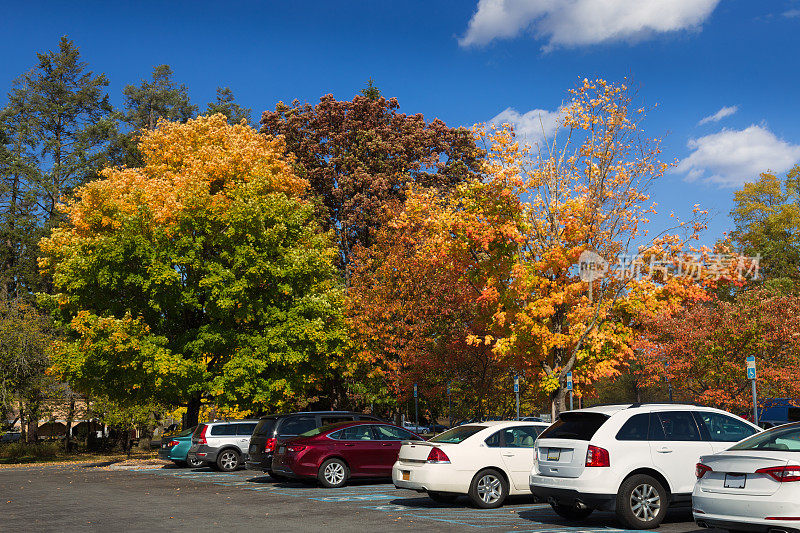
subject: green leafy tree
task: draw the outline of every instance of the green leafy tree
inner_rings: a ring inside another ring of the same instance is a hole
[[[800,165],[796,165],[783,179],[771,173],[762,173],[755,182],[745,184],[742,189],[734,193],[735,206],[731,213],[736,228],[731,234],[731,238],[743,254],[752,256],[760,255],[760,271],[765,280],[774,284],[782,284],[796,287],[800,286]]]
[[[209,115],[219,113],[223,114],[227,118],[230,123],[235,124],[239,123],[244,119],[246,123],[250,123],[251,117],[251,109],[243,107],[236,103],[232,90],[227,87],[217,87],[216,92],[216,100],[207,105],[207,109],[205,114]]]
[[[340,287],[333,262],[335,249],[313,220],[313,207],[299,197],[308,184],[294,174],[281,139],[271,139],[242,124],[230,125],[222,114],[190,120],[185,124],[161,122],[156,130],[144,134],[139,148],[145,159],[144,167],[106,169],[104,178],[81,187],[67,209],[70,220],[43,241],[43,267],[54,275],[58,318],[71,327],[71,342],[56,354],[55,369],[84,393],[107,397],[125,408],[144,401],[187,406],[187,425],[196,425],[202,401],[249,410],[273,410],[303,405],[319,396],[324,384],[337,367],[337,357],[344,342]]]

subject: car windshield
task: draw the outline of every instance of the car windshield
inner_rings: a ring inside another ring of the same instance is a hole
[[[309,430],[297,436],[304,437],[309,437],[314,436],[319,434],[342,426],[348,424],[352,423],[352,421],[344,421],[326,425],[316,428]]]
[[[731,447],[730,451],[743,450],[785,451],[796,452],[800,452],[800,424],[793,424],[788,427],[784,426],[780,426],[755,435]]]
[[[457,444],[462,442],[485,428],[484,426],[463,425],[446,431],[430,439],[428,442],[443,443],[450,443]]]

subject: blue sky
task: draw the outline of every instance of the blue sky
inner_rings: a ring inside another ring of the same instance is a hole
[[[537,134],[529,125],[545,123],[582,77],[601,77],[614,82],[628,76],[645,105],[659,104],[646,120],[646,134],[663,138],[664,159],[682,161],[652,192],[661,212],[686,214],[696,202],[716,215],[703,242],[711,245],[728,227],[733,189],[762,170],[784,171],[800,159],[798,46],[800,42],[800,0],[695,0],[513,0],[297,2],[285,2],[31,2],[7,4],[0,20],[0,89],[7,92],[13,79],[35,63],[35,52],[54,48],[61,34],[73,38],[92,70],[108,74],[112,101],[121,106],[121,88],[148,76],[155,64],[170,63],[179,82],[188,85],[193,102],[205,107],[218,85],[231,87],[240,103],[252,108],[256,117],[280,100],[316,101],[327,92],[349,100],[372,77],[385,96],[397,96],[402,111],[465,126],[499,117],[512,120],[533,139]]]

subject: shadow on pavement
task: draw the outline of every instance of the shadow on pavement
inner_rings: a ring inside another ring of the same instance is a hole
[[[557,526],[563,526],[587,528],[610,528],[623,529],[623,527],[617,520],[613,512],[607,512],[595,511],[586,519],[579,521],[572,521],[562,518],[548,506],[537,509],[527,509],[519,512],[518,516],[523,519],[538,523]],[[669,510],[659,529],[672,524],[678,524],[693,523],[691,509],[687,507]],[[698,527],[695,531],[702,531],[706,533],[713,533],[714,530],[703,529]]]

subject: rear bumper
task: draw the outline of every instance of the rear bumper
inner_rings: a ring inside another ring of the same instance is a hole
[[[249,456],[246,462],[246,468],[252,470],[264,472],[268,472],[272,470],[272,461],[273,457],[272,453],[267,455],[261,455],[256,458]]]
[[[782,532],[793,533],[800,533],[800,529],[783,525],[777,522],[750,523],[711,517],[704,515],[695,513],[694,518],[697,525],[706,528],[713,528],[724,529],[730,531],[744,531],[756,533],[768,533],[771,531],[778,530]]]
[[[792,487],[781,487],[776,493],[766,496],[746,495],[704,492],[696,486],[692,498],[693,517],[698,525],[708,527],[716,527],[724,529],[748,531],[765,533],[772,530],[790,531],[800,533],[800,520],[765,520],[764,517],[798,517],[799,513],[797,494]]]
[[[467,494],[473,477],[476,472],[472,471],[460,471],[448,464],[432,464],[418,465],[406,463],[401,463],[397,461],[392,468],[392,481],[396,488],[413,490],[419,492],[429,492],[427,491]],[[403,479],[406,472],[408,479]]]
[[[195,449],[191,449],[188,453],[186,458],[191,458],[208,463],[212,463],[216,461],[218,452],[220,450],[204,445],[200,445]]]
[[[578,492],[577,490],[530,485],[531,492],[538,498],[548,502],[555,501],[556,503],[573,506],[582,504],[593,509],[612,511],[615,509],[616,501],[616,494],[594,494]]]

